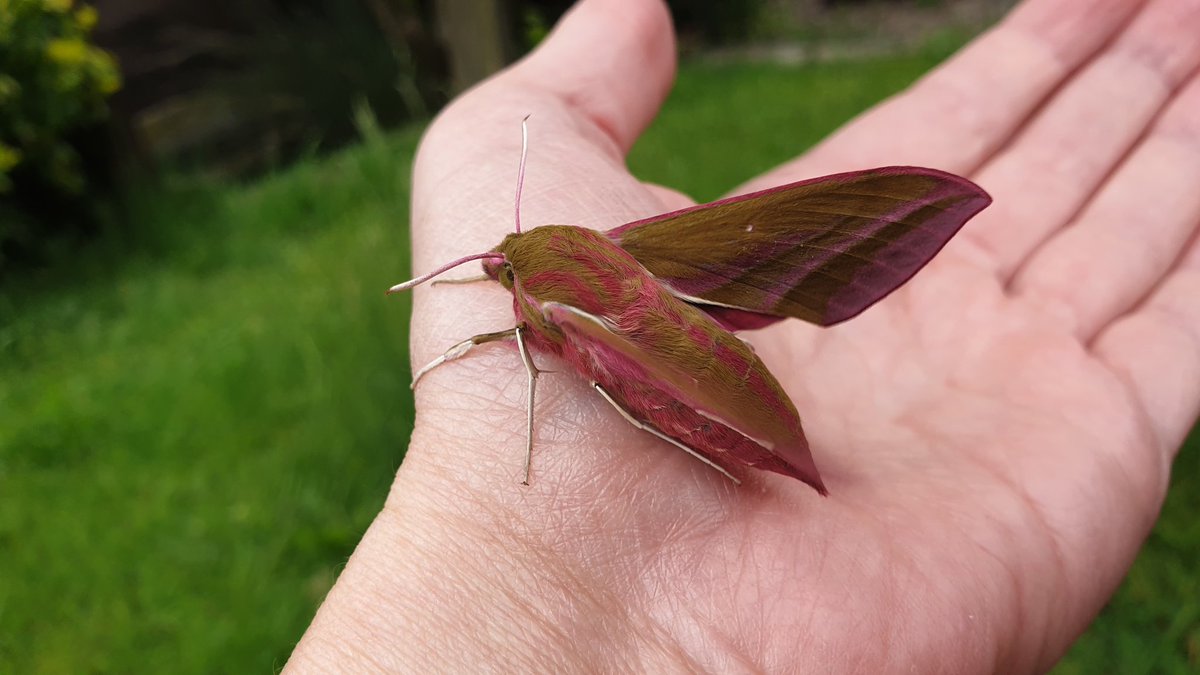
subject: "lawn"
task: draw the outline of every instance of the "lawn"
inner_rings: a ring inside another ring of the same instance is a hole
[[[0,665],[2,673],[264,672],[281,666],[366,526],[381,505],[411,429],[405,298],[384,298],[382,290],[407,272],[408,174],[419,128],[368,138],[336,156],[309,159],[248,186],[170,180],[132,201],[135,228],[107,235],[76,254],[76,259],[0,291]],[[799,67],[688,65],[682,69],[676,94],[629,160],[636,174],[707,199],[804,148],[854,114],[907,83],[945,56],[947,49],[933,48],[911,57]],[[1200,445],[1195,437],[1177,464],[1175,487],[1160,523],[1120,594],[1061,667],[1059,672],[1186,672],[1200,667],[1200,468]]]

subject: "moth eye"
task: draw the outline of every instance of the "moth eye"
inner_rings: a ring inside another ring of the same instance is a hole
[[[514,271],[510,263],[505,265],[505,271],[507,278],[510,282],[515,282],[515,276]]]

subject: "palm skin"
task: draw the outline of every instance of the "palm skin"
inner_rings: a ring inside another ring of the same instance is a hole
[[[522,671],[1033,672],[1047,669],[1099,610],[1129,567],[1164,498],[1171,461],[1200,408],[1200,146],[1200,1],[1029,0],[1000,25],[910,90],[851,124],[813,151],[735,191],[888,163],[932,166],[970,176],[997,200],[907,286],[848,324],[824,331],[793,320],[747,335],[798,406],[831,495],[824,499],[798,481],[747,470],[738,488],[691,457],[631,428],[570,371],[540,377],[533,485],[520,486],[526,377],[516,353],[491,345],[429,374],[417,389],[419,419],[394,490],[288,664],[291,670],[437,669]],[[674,48],[665,9],[652,0],[584,0],[533,56],[454,102],[427,131],[414,171],[413,224],[417,271],[494,246],[512,227],[512,195],[519,144],[517,121],[531,112],[532,137],[522,223],[570,223],[602,229],[691,203],[674,191],[641,183],[625,170],[622,156],[653,116],[671,83]],[[419,288],[412,326],[414,363],[425,362],[462,337],[512,326],[510,297],[496,285]]]

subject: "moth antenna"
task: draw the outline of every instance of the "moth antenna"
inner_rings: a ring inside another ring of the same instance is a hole
[[[441,279],[431,282],[434,286],[442,284],[447,285],[462,285],[476,283],[490,280],[490,278],[485,274],[471,277],[455,279]]]
[[[466,256],[450,262],[433,271],[410,280],[396,285],[388,289],[387,293],[390,294],[408,290],[462,264],[476,260],[486,259],[501,260],[505,259],[502,253],[492,251]]]
[[[522,132],[522,146],[517,180],[515,202],[515,232],[521,233],[520,208],[528,146],[528,136],[527,121],[531,115],[526,115],[523,119],[521,124]]]

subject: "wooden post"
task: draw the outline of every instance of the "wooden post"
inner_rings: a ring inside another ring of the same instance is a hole
[[[512,25],[505,0],[436,0],[438,30],[446,46],[450,64],[452,92],[458,93],[503,68],[514,56],[515,48],[510,29]]]

